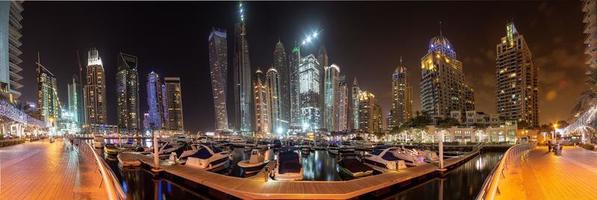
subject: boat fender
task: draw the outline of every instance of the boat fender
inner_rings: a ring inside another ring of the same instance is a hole
[[[397,170],[406,169],[407,167],[404,160],[399,160],[397,163]]]
[[[177,159],[177,155],[176,152],[171,152],[170,157],[169,155],[169,160],[174,163],[175,163]]]

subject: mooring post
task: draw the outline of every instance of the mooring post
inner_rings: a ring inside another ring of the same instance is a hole
[[[158,140],[157,135],[156,135],[154,130],[153,129],[153,125],[151,125],[152,129],[151,128],[153,139],[153,149],[154,153],[153,158],[153,162],[154,166],[153,166],[152,170],[157,171],[159,171],[160,168],[159,163],[159,153]]]
[[[444,167],[444,162],[443,149],[444,131],[440,131],[439,140],[439,148],[438,146],[439,150],[439,170],[445,170]]]

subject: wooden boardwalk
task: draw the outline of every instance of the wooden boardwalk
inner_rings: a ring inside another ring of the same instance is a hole
[[[370,176],[352,180],[344,181],[299,181],[291,182],[270,180],[266,181],[263,173],[256,175],[264,177],[244,178],[232,177],[180,165],[162,166],[165,171],[171,174],[242,199],[348,199],[353,198],[400,183],[408,181],[436,172],[438,167],[431,164],[427,164],[422,166],[404,169],[399,171],[391,171],[378,175]],[[477,155],[479,153],[473,153],[466,156],[444,160],[446,167],[454,166]],[[153,166],[152,161],[150,157],[139,155],[139,159],[146,165]]]
[[[62,200],[79,199],[107,199],[105,190],[101,186],[101,178],[94,160],[91,156],[83,156],[82,154],[87,152],[81,152],[77,149],[73,149],[70,144],[66,144],[61,140],[57,140],[53,143],[44,140],[2,148],[0,148],[0,199],[57,199]]]
[[[505,170],[500,183],[498,187],[500,191],[496,195],[496,199],[549,199],[560,200],[564,199],[585,200],[592,200],[597,199],[597,153],[579,148],[569,147],[565,147],[561,156],[556,156],[552,153],[547,153],[546,147],[538,147],[532,150],[525,156],[514,160]]]

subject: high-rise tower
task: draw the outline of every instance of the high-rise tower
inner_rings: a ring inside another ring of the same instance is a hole
[[[140,124],[139,117],[139,97],[138,93],[139,89],[138,76],[138,60],[136,56],[120,52],[118,55],[117,62],[118,70],[116,76],[117,101],[118,123],[118,127],[125,131],[136,132],[139,128]]]
[[[61,106],[59,101],[58,94],[57,80],[55,75],[48,70],[44,65],[42,65],[39,59],[39,54],[37,63],[36,61],[37,69],[38,97],[38,101],[39,113],[40,119],[49,122],[56,122],[60,116]]]
[[[80,128],[82,120],[81,120],[83,116],[81,116],[82,102],[81,94],[79,88],[80,90],[80,83],[77,76],[73,74],[72,81],[72,82],[67,85],[68,93],[68,110],[71,114],[72,116],[71,120],[72,119],[75,125],[75,128]]]
[[[266,134],[271,133],[271,121],[272,117],[270,116],[271,110],[270,98],[269,90],[266,83],[264,81],[264,76],[262,70],[257,70],[255,75],[256,77],[254,84],[254,88],[255,112],[255,122],[256,132],[262,134]]]
[[[399,66],[397,67],[392,75],[392,107],[390,112],[391,118],[389,125],[389,129],[400,126],[401,124],[405,123],[408,119],[412,118],[412,89],[408,81],[408,75],[406,66],[403,63],[401,57]]]
[[[282,104],[281,99],[281,95],[280,91],[281,87],[281,83],[279,74],[277,70],[271,67],[266,73],[266,83],[268,91],[268,95],[270,106],[270,112],[269,114],[271,118],[270,122],[271,126],[271,130],[277,134],[282,134],[284,129],[283,124],[284,126],[284,121],[281,116],[282,112],[281,105]]]
[[[154,129],[158,129],[167,128],[167,122],[168,116],[166,111],[167,107],[166,88],[158,74],[152,71],[148,74],[147,81],[147,100],[148,106],[149,122],[150,128]]]
[[[228,118],[227,114],[228,110],[226,102],[227,96],[227,76],[228,68],[227,45],[226,32],[224,31],[213,29],[208,39],[209,45],[209,52],[210,72],[212,87],[212,92],[214,100],[215,130],[224,130],[229,129],[228,124]]]
[[[465,111],[465,92],[467,87],[464,80],[464,76],[462,64],[457,58],[453,47],[448,40],[444,37],[440,30],[440,35],[435,37],[430,40],[429,47],[427,54],[421,59],[422,77],[420,85],[421,89],[421,96],[422,110],[431,116],[444,118],[449,117],[450,111]]]
[[[506,36],[502,37],[500,42],[497,46],[496,69],[497,89],[496,93],[497,101],[497,112],[502,119],[527,123],[528,126],[539,127],[538,112],[538,85],[537,81],[538,73],[538,68],[533,63],[531,52],[527,45],[523,35],[519,34],[513,23],[508,23],[506,27]]]
[[[358,84],[357,78],[355,77],[352,84],[351,93],[351,108],[352,114],[351,120],[352,126],[351,128],[355,130],[359,129],[359,95],[361,91]]]
[[[321,104],[320,104],[322,96],[322,76],[323,72],[317,59],[311,54],[301,59],[298,73],[299,87],[299,101],[301,124],[302,131],[316,131],[322,127],[322,117]]]
[[[88,63],[86,73],[86,83],[84,87],[84,91],[85,97],[84,101],[85,109],[85,123],[88,125],[94,124],[98,125],[102,125],[107,123],[107,110],[105,76],[103,65],[101,58],[97,49],[93,48],[88,51]]]
[[[349,92],[348,85],[346,80],[346,76],[342,75],[341,75],[338,82],[337,97],[338,97],[337,122],[337,127],[334,131],[346,131],[350,129],[348,125],[350,124],[348,122],[349,118],[349,112],[351,103],[349,101]]]
[[[289,127],[290,120],[291,114],[291,84],[291,72],[288,60],[284,46],[280,41],[277,42],[273,55],[274,59],[273,68],[277,70],[279,77],[280,88],[278,97],[280,102],[280,124],[279,122],[280,131],[285,133]],[[278,128],[274,128],[274,132],[278,133]]]
[[[252,108],[253,102],[252,93],[251,68],[249,56],[249,50],[245,22],[245,8],[242,3],[239,3],[240,22],[236,24],[235,31],[235,47],[234,68],[235,102],[235,120],[236,128],[243,132],[252,132]]]
[[[324,67],[324,102],[323,107],[324,111],[323,115],[324,123],[324,127],[329,131],[333,131],[338,129],[338,110],[339,104],[338,89],[338,85],[340,74],[340,70],[338,66],[334,64]]]
[[[585,27],[584,32],[587,36],[585,40],[585,46],[586,44],[585,53],[589,56],[586,64],[589,64],[589,69],[593,71],[593,73],[597,73],[597,0],[583,0],[584,4],[582,9],[584,13],[583,22],[585,23]]]
[[[22,93],[18,90],[24,86],[19,82],[24,78],[19,74],[23,69],[18,65],[23,61],[18,57],[23,53],[20,49],[21,44],[20,39],[22,35],[20,31],[22,27],[21,23],[22,17],[21,13],[23,10],[22,1],[2,1],[0,4],[0,27],[0,95],[6,96],[12,102],[16,102]]]
[[[300,53],[300,47],[296,47],[292,49],[289,60],[290,70],[290,95],[289,93],[290,99],[290,127],[294,130],[301,129],[302,127],[301,117],[300,102],[300,92],[299,69],[301,60]]]
[[[184,131],[184,120],[183,113],[182,94],[181,81],[180,77],[164,77],[165,95],[165,105],[164,112],[167,114],[164,116],[167,116],[165,128],[169,130]]]

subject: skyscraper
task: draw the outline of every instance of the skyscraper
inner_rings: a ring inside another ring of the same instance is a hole
[[[61,106],[59,101],[58,94],[57,80],[55,75],[50,72],[45,66],[40,63],[39,54],[37,63],[36,61],[37,69],[38,97],[38,101],[39,113],[40,119],[49,122],[55,122],[58,120],[61,111],[60,106]]]
[[[353,126],[351,128],[355,130],[359,130],[359,95],[361,91],[358,84],[357,78],[355,77],[353,81],[351,92],[351,107],[352,115],[351,119],[352,123]]]
[[[333,131],[338,129],[338,110],[339,108],[338,85],[340,74],[340,70],[338,66],[334,64],[324,67],[324,102],[323,106],[324,112],[323,119],[324,117],[324,127],[329,131]]]
[[[103,65],[101,58],[97,49],[93,48],[88,51],[88,63],[86,73],[86,83],[84,87],[84,94],[85,98],[84,102],[85,108],[85,122],[87,125],[96,124],[101,125],[107,123],[106,95],[105,76]]]
[[[214,104],[215,126],[216,130],[224,130],[229,129],[228,124],[228,118],[227,114],[228,110],[226,103],[227,95],[227,76],[228,68],[227,45],[226,32],[224,31],[213,29],[208,39],[209,45],[209,51],[210,73],[213,92]]]
[[[283,121],[281,114],[282,114],[281,103],[282,105],[281,99],[281,95],[280,91],[281,87],[279,75],[278,71],[274,68],[270,68],[266,73],[266,83],[268,91],[268,95],[270,106],[270,112],[269,114],[271,119],[270,122],[271,126],[271,130],[277,134],[282,134],[284,129],[283,125],[284,125]]]
[[[301,124],[302,131],[315,131],[321,128],[322,118],[321,104],[320,104],[322,96],[322,71],[319,63],[315,57],[311,54],[301,59],[298,75],[299,85],[299,101]]]
[[[277,70],[279,76],[280,84],[279,89],[280,113],[280,131],[286,133],[289,126],[290,119],[291,105],[291,85],[290,87],[291,72],[288,61],[284,46],[279,40],[275,47],[273,54],[274,61],[273,64],[273,68]],[[278,132],[278,128],[274,128],[274,132]]]
[[[346,80],[346,76],[342,75],[341,75],[338,82],[338,88],[337,92],[338,100],[338,110],[337,123],[337,127],[334,131],[346,131],[350,129],[348,125],[349,116],[349,112],[351,103],[349,101],[349,92],[348,85]]]
[[[300,59],[300,47],[296,47],[292,49],[289,60],[290,70],[290,96],[290,128],[294,130],[302,129],[301,115],[300,104],[300,97],[299,93],[300,87],[299,75]]]
[[[158,74],[152,71],[152,72],[148,74],[147,83],[147,100],[148,106],[149,122],[150,128],[154,129],[158,129],[167,128],[167,122],[168,116],[166,111],[167,105],[166,91],[165,90],[166,88]]]
[[[272,117],[270,116],[271,110],[270,97],[269,90],[266,83],[264,81],[264,76],[262,70],[257,70],[255,75],[256,77],[254,84],[254,88],[255,112],[255,125],[256,129],[254,130],[258,133],[263,134],[271,133],[271,121]]]
[[[444,118],[449,117],[450,111],[465,111],[465,91],[467,86],[464,81],[464,75],[461,62],[457,60],[456,53],[448,40],[444,37],[440,30],[440,35],[435,37],[430,40],[429,47],[427,54],[421,59],[422,77],[420,85],[421,89],[421,102],[422,111],[434,117]]]
[[[138,90],[139,92],[138,73],[138,60],[136,56],[120,52],[118,55],[117,62],[118,69],[116,76],[117,101],[118,123],[118,127],[126,132],[128,131],[135,132],[139,129],[140,124],[139,101],[139,97]]]
[[[496,93],[497,101],[497,111],[500,117],[506,120],[511,120],[525,123],[529,126],[538,127],[539,123],[538,116],[538,82],[537,84],[538,68],[533,63],[531,52],[527,45],[523,35],[519,34],[513,23],[508,23],[506,27],[506,36],[502,37],[500,42],[497,46],[496,69],[497,89]]]
[[[585,40],[585,53],[589,56],[586,64],[589,64],[589,69],[593,71],[593,73],[597,73],[597,14],[597,0],[584,0],[584,4],[582,9],[584,13],[583,22],[585,23],[585,27],[584,32],[587,36]]]
[[[235,46],[234,69],[235,101],[235,118],[234,123],[236,128],[243,132],[248,132],[252,131],[252,113],[251,115],[252,107],[252,93],[251,68],[249,56],[249,50],[245,22],[245,15],[244,17],[245,9],[241,1],[239,4],[240,22],[235,25]]]
[[[401,57],[399,66],[397,67],[392,75],[392,107],[390,112],[391,118],[389,125],[389,129],[400,126],[401,124],[405,123],[408,119],[412,118],[412,89],[408,81],[408,75],[406,66],[403,63]]]
[[[375,96],[370,92],[362,90],[358,95],[358,106],[359,118],[358,131],[362,132],[371,133],[377,133],[381,131],[382,124],[381,107],[377,104]]]
[[[24,86],[19,82],[24,78],[19,73],[23,70],[19,65],[22,61],[19,57],[23,52],[19,49],[21,45],[20,39],[22,35],[20,31],[22,27],[21,22],[22,18],[21,13],[23,10],[22,1],[2,1],[0,4],[0,78],[0,95],[8,97],[11,102],[15,102],[21,95],[19,89]]]
[[[80,82],[78,82],[78,77],[75,75],[73,75],[72,80],[72,82],[67,85],[68,93],[68,106],[67,110],[72,114],[72,119],[76,127],[74,128],[80,128],[82,116],[81,115],[81,111],[82,107],[81,102],[82,98],[81,97],[81,93],[79,92]]]
[[[164,77],[165,93],[165,112],[167,117],[166,124],[166,129],[180,131],[184,131],[184,120],[183,113],[182,94],[181,81],[180,77]]]

